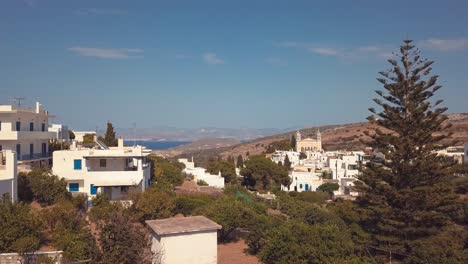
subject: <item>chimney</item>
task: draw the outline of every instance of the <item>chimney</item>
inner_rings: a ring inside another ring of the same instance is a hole
[[[119,137],[118,140],[118,147],[119,149],[123,149],[124,147],[124,141],[122,137]]]
[[[36,102],[36,113],[39,114],[41,109],[41,104],[38,102]]]

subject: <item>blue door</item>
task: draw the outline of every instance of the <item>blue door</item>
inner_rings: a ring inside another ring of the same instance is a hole
[[[97,188],[99,187],[95,187],[94,184],[91,184],[90,187],[90,194],[92,195],[96,195],[97,193]]]
[[[78,192],[79,190],[79,184],[77,183],[69,183],[69,191],[72,192]]]
[[[309,185],[307,184],[305,184],[305,191],[309,191]]]

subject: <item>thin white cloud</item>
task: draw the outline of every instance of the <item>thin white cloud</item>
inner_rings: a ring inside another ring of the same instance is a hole
[[[312,47],[308,48],[308,50],[313,53],[315,53],[321,55],[331,56],[335,56],[339,55],[340,52],[337,49],[328,47]]]
[[[385,45],[372,45],[356,47],[338,47],[334,46],[318,45],[313,43],[290,41],[285,41],[283,42],[275,43],[275,46],[279,47],[288,48],[292,48],[306,51],[311,53],[316,54],[323,56],[328,56],[335,57],[343,61],[359,61],[370,57],[387,58],[392,56],[389,46]]]
[[[70,47],[69,50],[81,56],[85,56],[92,57],[108,59],[124,59],[137,58],[142,57],[143,50],[141,49],[130,48],[130,49],[127,48],[117,49],[101,48],[89,47]]]
[[[269,57],[264,61],[267,63],[273,66],[278,67],[284,67],[288,66],[288,62],[280,58],[276,57]]]
[[[216,55],[218,54],[212,53],[204,53],[202,57],[205,62],[209,64],[215,64],[213,65],[222,64],[226,63],[223,60]]]
[[[96,16],[101,15],[122,15],[124,12],[122,10],[116,9],[109,9],[91,8],[87,8],[83,9],[80,9],[76,11],[77,14],[82,15],[92,15]]]
[[[468,38],[445,39],[440,39],[432,38],[433,39],[429,39],[421,41],[420,41],[419,45],[422,47],[439,51],[456,51],[466,49],[468,49]]]

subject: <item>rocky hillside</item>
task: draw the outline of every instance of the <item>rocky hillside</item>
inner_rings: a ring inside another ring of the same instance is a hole
[[[361,149],[365,147],[360,141],[369,139],[364,135],[364,131],[369,131],[373,127],[367,122],[356,123],[337,125],[324,126],[308,128],[300,130],[302,134],[303,138],[308,137],[314,138],[317,129],[321,130],[324,150],[330,150],[343,149],[352,150]],[[223,157],[243,155],[244,156],[248,153],[252,155],[263,153],[268,146],[273,142],[288,139],[296,132],[291,130],[290,132],[262,138],[247,142],[227,147],[190,152],[185,152],[181,155],[191,156],[203,160],[218,155]],[[454,133],[450,139],[456,140],[460,144],[468,141],[468,113],[463,113],[459,114],[450,114],[448,122],[453,126],[446,131]]]

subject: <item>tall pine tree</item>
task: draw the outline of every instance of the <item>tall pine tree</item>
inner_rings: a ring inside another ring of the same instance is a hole
[[[367,133],[371,138],[370,145],[385,154],[384,164],[369,163],[363,170],[356,185],[360,195],[357,200],[362,217],[361,225],[372,237],[371,249],[378,250],[374,252],[394,252],[393,257],[401,257],[414,254],[415,244],[422,240],[438,235],[446,227],[452,225],[454,220],[463,213],[450,186],[447,181],[452,163],[443,157],[437,155],[435,151],[444,147],[441,141],[450,135],[444,132],[448,125],[443,122],[448,119],[444,114],[448,108],[439,107],[442,100],[433,101],[431,97],[442,87],[437,84],[438,75],[430,76],[432,62],[422,58],[418,49],[413,45],[411,40],[405,40],[396,56],[399,61],[392,59],[388,60],[393,69],[379,73],[382,77],[377,79],[387,91],[376,91],[379,97],[373,100],[382,110],[368,109],[374,114],[368,118],[370,122],[378,127],[374,133]]]
[[[114,130],[114,128],[111,122],[107,122],[107,127],[104,138],[104,143],[108,146],[117,146],[118,143],[116,138],[116,134]]]

